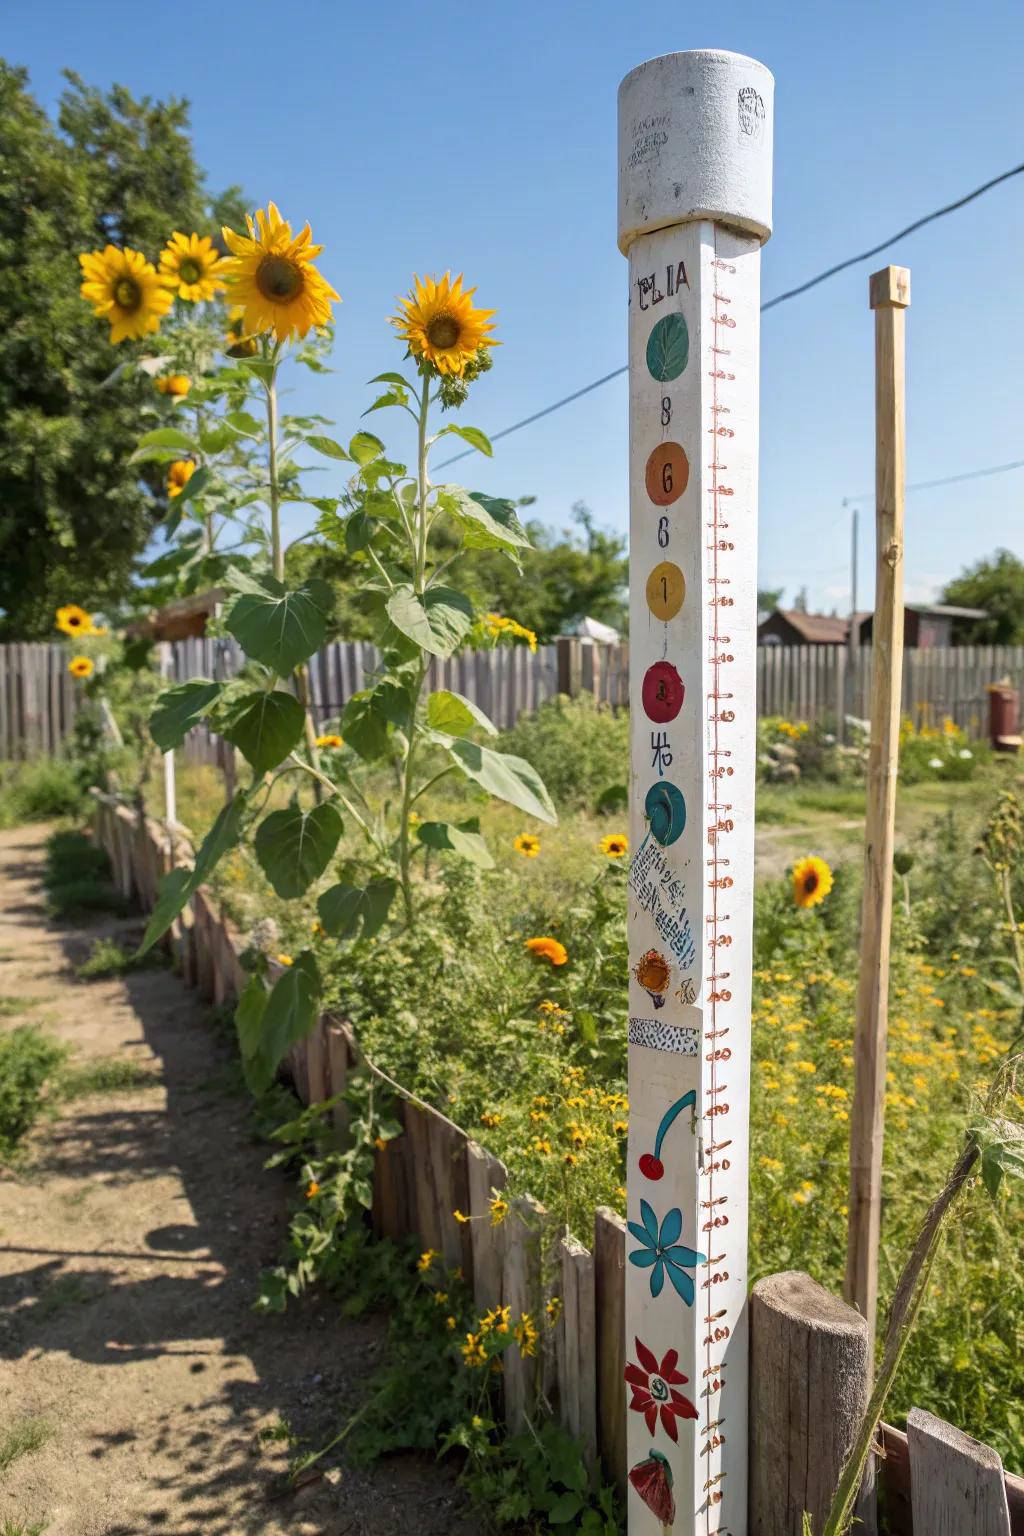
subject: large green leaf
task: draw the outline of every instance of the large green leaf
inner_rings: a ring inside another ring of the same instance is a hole
[[[323,644],[326,628],[326,617],[331,605],[331,592],[326,582],[314,577],[291,591],[273,577],[265,576],[259,579],[260,592],[246,590],[234,602],[226,620],[226,627],[237,640],[247,655],[261,662],[278,675],[288,675]]]
[[[447,434],[457,435],[472,447],[489,457],[493,456],[493,448],[489,438],[480,429],[466,425],[452,423],[442,428],[437,434],[438,439]]]
[[[170,871],[161,881],[158,896],[139,949],[138,955],[145,954],[167,930],[186,905],[191,896],[208,877],[222,856],[240,841],[247,802],[245,794],[240,791],[220,812],[198,851],[192,871],[180,867]]]
[[[176,506],[179,511],[185,504],[199,495],[206,489],[212,478],[210,469],[201,466],[197,468],[174,500]]]
[[[146,459],[148,449],[161,449],[174,450],[177,454],[196,452],[196,441],[189,435],[177,428],[171,427],[162,427],[144,434],[139,440],[135,451],[128,462],[137,462]]]
[[[181,745],[188,731],[204,717],[220,693],[220,684],[200,677],[172,687],[162,693],[149,721],[149,727],[153,740],[164,753]]]
[[[468,735],[473,728],[479,727],[492,736],[498,734],[497,729],[484,712],[472,701],[458,693],[448,690],[439,690],[430,694],[427,701],[426,713],[428,725],[433,729],[458,737]]]
[[[428,847],[436,850],[453,852],[482,868],[489,869],[494,868],[494,860],[485,841],[479,832],[479,820],[475,819],[460,825],[439,821],[422,822],[416,829],[418,839]]]
[[[411,586],[405,585],[395,589],[387,603],[388,616],[393,625],[423,650],[442,658],[452,655],[472,625],[473,609],[468,599],[456,590],[441,586],[430,588],[420,597]]]
[[[438,488],[438,505],[450,515],[462,530],[466,548],[497,548],[511,552],[532,547],[518,520],[512,503],[478,493],[469,494],[461,486],[447,485]]]
[[[388,746],[387,718],[376,695],[374,690],[362,690],[351,697],[342,712],[339,723],[340,732],[347,745],[360,757],[367,761],[378,759],[386,753]]]
[[[349,460],[351,456],[343,447],[330,437],[323,435],[308,435],[305,439],[309,446],[324,456],[338,460]]]
[[[270,692],[259,691],[245,695],[237,706],[223,732],[225,738],[239,747],[246,759],[259,774],[277,766],[300,740],[304,725],[304,713],[298,699],[281,689]]]
[[[274,1072],[290,1047],[309,1033],[316,1021],[320,990],[320,977],[312,952],[304,951],[284,971],[275,984],[267,1000],[262,1019],[262,1036],[261,1051],[270,1070]]]
[[[266,425],[243,409],[227,413],[225,420],[234,431],[242,435],[256,439],[262,436]]]
[[[385,444],[373,434],[364,431],[355,434],[350,441],[349,448],[349,454],[359,465],[364,467],[382,456],[385,451]]]
[[[255,976],[250,979],[237,1004],[234,1016],[245,1080],[250,1091],[257,1097],[266,1092],[273,1081],[275,1069],[270,1063],[263,1046],[263,1021],[269,994],[261,976]]]
[[[527,761],[511,754],[501,754],[471,741],[440,738],[441,742],[464,773],[492,795],[549,824],[557,824],[557,814],[539,774]]]
[[[370,938],[379,931],[386,919],[397,890],[397,882],[389,877],[379,877],[370,881],[366,887],[358,887],[344,881],[331,887],[320,896],[317,907],[320,918],[328,934],[343,940],[355,938],[362,924],[362,938]]]
[[[254,846],[257,859],[278,896],[289,899],[301,896],[328,866],[343,830],[342,820],[332,803],[326,801],[305,812],[297,804],[272,813],[263,820],[255,835]]]

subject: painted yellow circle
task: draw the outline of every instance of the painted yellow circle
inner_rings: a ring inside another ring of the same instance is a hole
[[[685,579],[679,567],[669,560],[659,563],[650,573],[646,586],[646,597],[650,609],[658,619],[669,621],[680,611],[685,598]]]

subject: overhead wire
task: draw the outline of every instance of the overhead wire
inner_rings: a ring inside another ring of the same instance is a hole
[[[772,298],[760,306],[763,313],[802,294],[839,273],[878,254],[893,244],[929,224],[962,208],[1000,184],[1024,172],[1024,162],[990,179],[963,196],[929,213],[867,250],[833,265],[803,283]],[[628,371],[628,365],[623,365],[546,407],[491,435],[489,441],[494,442],[542,419]],[[470,447],[441,462],[436,468],[444,468],[476,451]],[[995,469],[981,473],[999,471]]]

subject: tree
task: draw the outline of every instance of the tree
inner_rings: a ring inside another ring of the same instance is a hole
[[[784,592],[784,588],[770,589],[757,589],[757,607],[758,613],[771,613],[780,605]]]
[[[210,230],[214,220],[189,141],[187,104],[135,99],[120,86],[104,96],[72,74],[59,111],[59,132],[29,93],[27,72],[0,60],[0,561],[0,637],[48,636],[57,604],[77,600],[94,610],[115,604],[129,588],[133,563],[150,536],[155,507],[143,483],[159,484],[159,471],[129,465],[141,409],[152,400],[152,384],[129,369],[106,389],[103,384],[119,363],[141,351],[140,342],[113,346],[79,293],[78,253],[111,243],[132,245],[153,259],[174,228]],[[232,208],[238,198],[233,188],[224,206]]]
[[[1010,644],[1024,643],[1024,563],[1009,550],[999,549],[990,557],[980,560],[946,585],[941,601],[949,605],[986,609],[988,617],[965,624],[962,635],[967,643]]]

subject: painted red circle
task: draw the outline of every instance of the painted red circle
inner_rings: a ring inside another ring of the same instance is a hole
[[[639,1160],[639,1168],[644,1177],[652,1181],[659,1181],[664,1175],[664,1165],[660,1159],[649,1153],[644,1153]]]
[[[642,700],[645,711],[650,719],[657,723],[667,723],[678,715],[684,701],[684,686],[675,667],[666,661],[660,661],[653,664],[645,675],[642,686]]]

